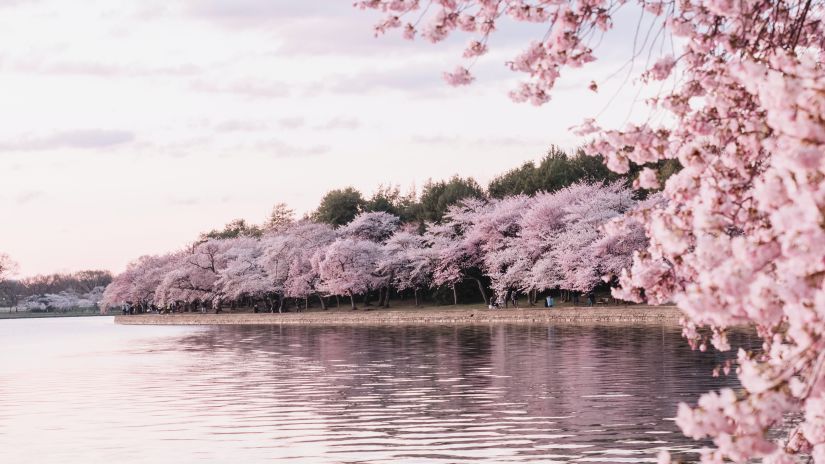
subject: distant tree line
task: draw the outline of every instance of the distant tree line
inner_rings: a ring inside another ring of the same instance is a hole
[[[96,306],[100,299],[104,290],[112,281],[112,275],[109,271],[101,270],[86,270],[73,273],[58,273],[46,275],[38,275],[20,279],[0,278],[0,306],[21,309],[50,311],[77,308],[90,308]]]
[[[415,190],[403,194],[398,186],[380,186],[369,198],[353,187],[334,189],[327,192],[316,209],[303,218],[337,227],[349,224],[359,213],[376,212],[385,212],[397,217],[404,224],[415,223],[422,227],[426,222],[440,223],[449,208],[466,199],[502,199],[509,196],[524,195],[532,196],[540,192],[551,193],[579,182],[607,184],[617,182],[631,188],[639,172],[636,168],[623,175],[614,173],[605,167],[601,156],[589,156],[580,151],[570,155],[553,145],[538,163],[529,161],[492,179],[485,189],[474,178],[455,175],[448,179],[435,181],[429,179],[423,186],[419,195]],[[221,229],[216,229],[200,235],[202,239],[231,238],[242,236],[259,237],[268,229],[294,214],[285,204],[279,203],[273,209],[271,216],[265,224],[260,226],[249,223],[243,219],[234,220]],[[680,168],[677,160],[668,160],[660,163],[658,170],[661,183]],[[635,195],[639,200],[645,199],[648,192],[637,188]]]

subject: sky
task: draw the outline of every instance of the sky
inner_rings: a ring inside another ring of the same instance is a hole
[[[595,115],[606,125],[621,125],[645,114],[624,70],[636,26],[635,16],[619,17],[616,30],[600,42],[600,62],[563,75],[551,102],[541,107],[514,103],[506,95],[524,76],[511,72],[504,64],[544,32],[534,26],[503,24],[488,53],[472,66],[477,82],[461,89],[445,85],[441,73],[464,63],[460,53],[472,36],[462,34],[436,46],[423,41],[407,42],[394,33],[375,39],[372,28],[381,15],[352,8],[352,0],[32,0],[0,0],[0,187],[0,249],[20,264],[19,276],[90,269],[121,271],[136,257],[180,249],[204,232],[238,218],[261,223],[276,202],[286,202],[300,215],[313,209],[328,190],[354,185],[368,196],[380,185],[398,185],[403,192],[455,174],[474,177],[483,185],[500,173],[542,156],[551,144],[570,150],[583,142],[568,129]],[[586,89],[592,79],[600,83],[598,95]]]

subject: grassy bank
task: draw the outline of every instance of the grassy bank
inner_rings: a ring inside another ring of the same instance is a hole
[[[150,314],[127,316],[116,316],[115,323],[131,325],[276,325],[280,324],[301,325],[396,325],[443,324],[529,323],[596,323],[625,324],[660,323],[677,324],[681,314],[675,307],[667,306],[656,307],[643,305],[578,307],[568,306],[556,308],[517,308],[491,310],[481,305],[458,305],[415,308],[409,307],[361,310],[331,309],[326,311],[314,310],[305,312],[275,313],[238,313],[204,314],[194,313],[172,314]]]

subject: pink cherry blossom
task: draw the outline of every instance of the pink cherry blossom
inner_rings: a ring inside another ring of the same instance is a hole
[[[445,81],[449,84],[453,86],[457,86],[468,85],[475,79],[470,73],[468,69],[459,66],[455,68],[454,72],[445,72],[443,75]]]
[[[602,128],[594,120],[586,121],[579,133],[590,137],[585,147],[589,153],[604,155],[608,168],[623,174],[635,166],[676,159],[682,168],[662,185],[662,201],[631,212],[649,240],[647,248],[634,252],[631,267],[620,272],[618,297],[653,303],[676,302],[686,315],[685,332],[695,346],[728,348],[724,333],[729,326],[753,324],[764,341],[764,354],[739,357],[743,392],[704,395],[696,407],[681,406],[677,422],[689,436],[712,438],[715,447],[702,455],[702,462],[762,460],[777,463],[789,462],[806,453],[817,463],[825,463],[825,440],[819,431],[825,423],[819,400],[825,393],[825,121],[825,27],[823,2],[712,0],[609,2],[602,0],[545,1],[523,0],[508,2],[477,0],[465,2],[438,2],[434,13],[419,3],[402,6],[422,15],[421,22],[438,26],[438,41],[464,26],[466,18],[474,18],[469,29],[486,40],[500,21],[541,22],[549,33],[528,45],[507,64],[525,79],[509,93],[514,100],[539,105],[549,101],[556,82],[566,69],[582,67],[596,59],[597,32],[610,29],[619,10],[637,5],[650,15],[661,40],[642,50],[654,65],[638,75],[640,84],[660,93],[649,101],[662,116],[623,128]],[[374,0],[362,6],[395,14],[401,6],[390,0]],[[546,267],[545,279],[559,281],[570,275],[555,264]],[[654,175],[645,169],[638,180],[639,186],[655,188]],[[574,258],[554,260],[567,269],[581,269]],[[800,424],[784,419],[799,410],[804,418]],[[516,263],[502,254],[500,263]]]

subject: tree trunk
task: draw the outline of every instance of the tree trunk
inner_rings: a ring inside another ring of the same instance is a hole
[[[390,288],[388,284],[385,288],[385,292],[384,303],[383,307],[385,308],[389,308],[390,307],[389,303],[390,297]]]
[[[469,278],[472,280],[476,281],[477,285],[482,297],[486,307],[489,305],[489,299],[487,295],[484,287],[480,279],[476,278]]]
[[[326,304],[323,298],[320,294],[317,294],[319,300],[321,305],[321,309],[324,310],[326,310],[327,309]]]
[[[278,294],[279,300],[278,314],[283,312],[284,300],[284,299],[283,295]]]
[[[418,288],[414,288],[414,295],[415,303],[415,307],[419,307],[419,301],[418,292]]]
[[[455,285],[452,285],[452,290],[454,302],[454,305],[457,305],[457,293]]]
[[[352,310],[356,310],[357,308],[354,301],[354,296],[352,292],[350,290],[349,294],[351,302],[351,308]]]
[[[336,303],[336,308],[340,308],[340,297],[339,295],[335,295]]]

